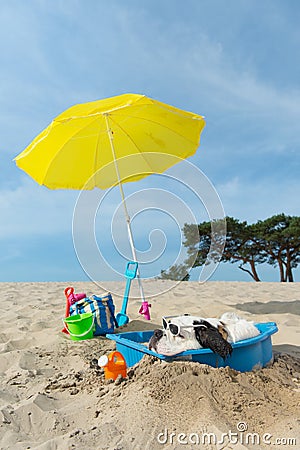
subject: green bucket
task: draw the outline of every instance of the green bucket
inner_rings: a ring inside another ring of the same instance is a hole
[[[86,313],[82,314],[79,314],[68,317],[64,319],[65,325],[69,333],[71,339],[76,341],[81,340],[89,339],[93,338],[94,328],[95,328],[94,323],[94,317],[92,313]]]

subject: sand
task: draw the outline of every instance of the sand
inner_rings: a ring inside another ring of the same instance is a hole
[[[274,362],[270,367],[249,373],[240,373],[228,368],[217,369],[187,361],[168,363],[146,356],[135,367],[128,369],[128,378],[114,382],[105,381],[102,371],[94,365],[94,360],[114,349],[114,342],[104,338],[76,342],[68,340],[60,331],[65,308],[64,288],[72,284],[78,292],[101,294],[105,288],[113,293],[117,311],[120,310],[124,283],[102,283],[98,286],[92,283],[0,283],[2,301],[0,343],[0,449],[34,449],[123,450],[144,449],[223,449],[300,448],[300,348],[299,344],[300,322],[300,284],[221,282],[208,282],[203,285],[192,281],[175,286],[169,281],[145,281],[146,296],[157,295],[151,299],[151,323],[147,322],[138,314],[139,302],[137,298],[130,298],[128,312],[131,318],[126,330],[153,329],[160,325],[162,315],[189,313],[204,316],[218,316],[226,311],[235,311],[245,318],[260,322],[275,321],[280,331],[273,336]],[[133,285],[132,294],[137,293],[137,287]]]

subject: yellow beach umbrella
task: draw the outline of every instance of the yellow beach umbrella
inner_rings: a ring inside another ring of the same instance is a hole
[[[141,179],[153,173],[161,173],[177,162],[194,154],[199,146],[201,132],[206,124],[202,116],[185,111],[152,99],[144,95],[124,94],[119,96],[72,106],[54,119],[51,124],[34,139],[28,147],[15,158],[15,163],[38,183],[52,189],[92,189],[96,187],[103,189],[119,185],[127,221],[129,238],[134,261],[137,261],[130,223],[130,219],[126,206],[122,183]],[[138,276],[142,300],[144,297],[141,282]],[[134,154],[134,167],[131,158],[125,158]]]

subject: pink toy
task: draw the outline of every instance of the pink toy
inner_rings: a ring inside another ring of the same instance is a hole
[[[74,288],[72,287],[67,287],[64,292],[69,304],[70,305],[71,305],[84,298],[86,298],[86,294],[84,293],[74,294]]]
[[[144,316],[146,320],[150,320],[150,311],[151,303],[150,305],[147,301],[143,301],[142,304],[141,308],[139,309],[139,313]]]
[[[70,313],[70,306],[78,301],[83,299],[86,298],[86,294],[84,293],[75,294],[74,292],[74,288],[72,287],[67,287],[64,291],[66,298],[66,306],[65,317],[69,317]],[[61,331],[67,334],[69,334],[67,329],[66,327]]]

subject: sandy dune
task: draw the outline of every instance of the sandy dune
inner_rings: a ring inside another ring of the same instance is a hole
[[[70,284],[82,292],[100,294],[105,289],[112,291],[116,306],[116,311],[120,310],[124,283],[50,283],[0,283],[2,298],[2,316],[0,336],[0,371],[1,381],[0,404],[0,448],[13,450],[34,449],[53,450],[126,449],[158,449],[205,448],[210,449],[279,448],[278,438],[286,448],[300,448],[300,342],[300,284],[221,282],[209,282],[202,284],[191,282],[175,285],[166,281],[146,281],[145,290],[152,303],[151,324],[138,315],[139,299],[130,299],[128,312],[132,320],[125,330],[152,329],[160,325],[162,315],[179,314],[187,312],[203,316],[218,316],[226,311],[235,311],[246,318],[257,321],[275,321],[280,331],[273,336],[275,360],[273,366],[250,373],[239,373],[228,368],[214,369],[207,366],[189,362],[164,363],[148,356],[128,371],[128,378],[120,382],[106,382],[100,369],[95,368],[93,360],[115,348],[114,343],[104,338],[76,342],[68,340],[60,331],[65,307],[64,288]],[[137,287],[133,285],[132,294],[137,293]]]

